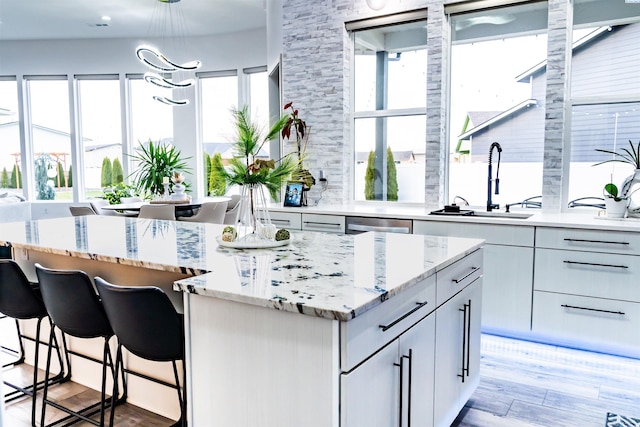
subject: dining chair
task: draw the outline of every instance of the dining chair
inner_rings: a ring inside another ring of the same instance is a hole
[[[96,211],[94,211],[92,207],[86,206],[69,206],[69,209],[72,216],[96,215]]]
[[[116,371],[126,372],[123,363],[122,346],[131,353],[144,359],[160,362],[172,362],[175,381],[175,385],[163,383],[177,390],[181,414],[179,419],[173,426],[186,426],[186,388],[184,383],[186,382],[184,355],[184,317],[177,313],[169,298],[163,290],[154,286],[122,286],[110,283],[100,277],[95,277],[95,284],[109,320],[118,339],[118,345],[116,357]],[[183,383],[181,388],[176,361],[182,360],[182,371]],[[112,396],[118,396],[117,376]],[[109,426],[113,425],[114,411],[111,411]],[[123,395],[126,396],[126,382],[123,381]]]
[[[141,205],[138,218],[157,219],[168,220],[176,220],[175,211],[175,207],[170,204],[160,204],[154,205],[151,204],[147,205]]]
[[[225,217],[228,202],[211,202],[207,203],[203,203],[195,215],[188,217],[179,217],[179,221],[198,222],[204,222],[218,224],[222,224]]]
[[[238,212],[240,204],[241,195],[238,194],[230,195],[231,199],[227,205],[227,209],[225,215],[223,223],[229,225],[235,225],[237,220]]]
[[[140,202],[144,201],[141,198],[137,196],[132,196],[130,197],[121,197],[120,199],[120,203],[123,204]]]
[[[104,199],[95,199],[97,200],[92,200],[91,199],[90,204],[94,211],[99,215],[113,216],[117,216],[122,215],[115,211],[106,209],[102,209],[103,206],[107,206],[109,205],[109,201]]]

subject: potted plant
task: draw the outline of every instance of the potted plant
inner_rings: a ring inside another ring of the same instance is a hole
[[[306,122],[299,117],[299,111],[293,108],[293,103],[289,102],[284,106],[284,110],[291,110],[286,116],[286,122],[281,131],[283,139],[291,139],[292,130],[296,140],[297,166],[292,175],[292,179],[303,183],[303,200],[302,205],[306,205],[306,192],[316,183],[315,179],[308,169],[304,169],[303,162],[306,153],[306,149],[311,128],[307,126]]]
[[[169,182],[169,190],[172,190],[174,183],[169,181],[169,177],[173,176],[175,172],[179,174],[191,172],[185,160],[191,157],[182,158],[180,150],[169,144],[155,143],[150,139],[147,144],[142,144],[136,149],[136,153],[128,155],[137,161],[137,169],[128,177],[132,179],[132,184],[138,193],[142,195],[146,198],[152,198],[161,195],[164,191],[164,183]]]
[[[631,190],[636,184],[640,184],[640,140],[636,147],[630,139],[629,142],[629,148],[621,148],[620,152],[603,149],[596,149],[596,151],[613,155],[613,158],[602,162],[597,163],[593,166],[606,163],[617,162],[629,164],[635,168],[634,173],[626,178],[623,183],[618,197],[627,199],[628,211],[629,216],[640,217],[640,205],[636,205],[631,199],[631,194],[637,190]],[[607,198],[605,196],[605,203]]]
[[[216,174],[224,178],[228,186],[236,184],[242,186],[242,196],[240,202],[237,235],[245,241],[262,238],[258,232],[258,225],[270,225],[263,189],[267,190],[274,201],[285,183],[297,167],[297,163],[290,153],[277,160],[257,158],[264,144],[278,135],[289,120],[288,116],[282,116],[268,131],[264,137],[259,127],[251,121],[248,108],[246,105],[238,110],[232,110],[237,134],[234,148],[235,156],[229,160],[228,168],[224,167],[221,162],[212,162],[212,167]]]
[[[612,183],[609,183],[604,186],[603,190],[603,194],[605,202],[606,210],[607,217],[618,218],[624,218],[627,208],[629,201],[629,196],[620,196],[616,185]]]

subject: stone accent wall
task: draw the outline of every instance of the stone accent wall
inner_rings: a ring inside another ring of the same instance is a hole
[[[352,45],[346,29],[344,22],[428,7],[427,139],[425,143],[428,157],[425,175],[425,203],[428,208],[438,208],[446,201],[445,174],[448,152],[446,137],[449,54],[450,33],[444,14],[444,5],[457,1],[437,0],[390,0],[384,9],[376,12],[369,9],[364,0],[283,0],[282,90],[284,103],[293,101],[301,116],[312,127],[307,152],[307,166],[316,177],[319,170],[323,169],[329,181],[328,191],[323,196],[322,203],[340,203],[352,201],[353,160],[350,115],[352,74],[351,65]],[[547,83],[544,178],[543,191],[545,210],[560,210],[562,182],[562,158],[565,130],[565,94],[568,90],[566,79],[568,75],[566,54],[570,45],[571,17],[570,0],[549,0],[549,60],[547,70]],[[285,152],[292,150],[292,144],[285,141]]]

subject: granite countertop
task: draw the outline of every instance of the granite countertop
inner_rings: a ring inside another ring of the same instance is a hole
[[[49,253],[193,275],[189,278],[176,282],[173,289],[265,307],[345,321],[353,318],[481,247],[484,240],[463,238],[377,233],[367,233],[359,235],[340,235],[311,232],[294,232],[292,243],[286,246],[272,249],[240,250],[219,247],[215,238],[221,234],[223,225],[101,216],[85,216],[0,224],[0,244]]]
[[[604,211],[593,208],[575,208],[570,212],[546,212],[539,209],[525,209],[511,208],[511,215],[503,210],[486,213],[482,208],[470,207],[480,215],[474,216],[459,216],[429,215],[432,210],[422,205],[382,204],[372,203],[358,203],[339,205],[323,205],[312,207],[291,208],[273,204],[269,207],[270,211],[279,212],[368,217],[377,218],[409,219],[414,220],[502,225],[539,226],[562,228],[574,228],[600,230],[640,232],[640,218],[608,219]],[[526,219],[518,216],[528,216]]]

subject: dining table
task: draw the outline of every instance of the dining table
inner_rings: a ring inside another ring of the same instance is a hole
[[[211,197],[198,198],[188,201],[178,202],[170,200],[166,201],[166,204],[172,204],[175,208],[176,217],[186,217],[194,215],[201,206],[206,203],[216,203],[227,202],[231,200],[231,197],[221,196],[213,196]],[[163,204],[161,200],[155,200],[153,201],[145,201],[114,204],[102,207],[102,209],[113,210],[126,215],[139,213],[141,207],[145,205],[154,204]]]

